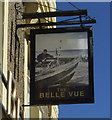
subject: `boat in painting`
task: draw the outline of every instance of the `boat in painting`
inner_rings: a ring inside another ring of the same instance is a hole
[[[45,62],[48,64],[41,66],[37,64],[35,70],[35,83],[39,85],[37,86],[44,87],[48,87],[53,85],[62,84],[60,85],[65,84],[66,84],[66,82],[70,81],[74,74],[75,74],[75,70],[78,65],[80,61],[80,58],[75,58],[70,59],[66,59],[62,60],[63,59],[58,59],[58,61],[61,61],[61,63],[57,62],[57,60],[49,60]]]

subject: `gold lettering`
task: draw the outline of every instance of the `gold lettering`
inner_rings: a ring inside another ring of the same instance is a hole
[[[47,98],[49,98],[49,93],[47,91],[45,94],[46,99]]]
[[[74,91],[74,96],[79,96],[79,91],[75,92],[77,91]]]
[[[72,96],[73,92],[74,91],[70,92],[69,91],[69,96]]]
[[[84,96],[84,91],[80,91],[80,96]]]
[[[58,87],[57,89],[58,93],[60,89]]]
[[[52,91],[51,93],[51,98],[54,98],[55,96],[54,97]]]
[[[56,97],[59,97],[61,96],[58,96],[58,93],[56,91]]]
[[[64,88],[64,91],[66,91],[66,88]]]
[[[66,88],[57,88],[58,93],[59,92],[63,92],[66,91]]]
[[[64,94],[64,92],[61,92],[61,97],[65,97]]]
[[[40,98],[44,98],[44,93],[40,93]]]

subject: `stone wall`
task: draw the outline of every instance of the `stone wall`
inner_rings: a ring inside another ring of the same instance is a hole
[[[24,95],[24,49],[25,51],[24,46],[25,42],[24,40],[25,36],[27,40],[28,35],[27,37],[24,31],[25,30],[27,34],[27,30],[25,29],[21,29],[23,28],[16,29],[17,25],[18,24],[22,24],[26,22],[26,23],[29,21],[26,21],[22,20],[22,17],[20,12],[16,13],[17,12],[15,8],[15,4],[17,6],[19,11],[23,12],[23,10],[26,10],[28,13],[27,9],[29,8],[31,7],[29,7],[27,8],[27,5],[30,5],[32,4],[30,3],[31,4],[27,4],[25,3],[24,5],[26,4],[26,6],[24,6],[22,2],[17,4],[18,3],[12,2],[10,2],[9,5],[9,19],[8,24],[9,22],[8,31],[8,55],[7,53],[8,59],[8,70],[12,72],[13,76],[13,80],[14,78],[16,82],[16,87],[17,97],[20,98],[20,105],[23,105],[24,103],[24,98],[25,100]],[[49,118],[50,116],[51,106],[47,107],[49,106],[42,106],[42,107],[44,111],[43,116],[42,114],[43,118]],[[36,9],[37,2],[36,4],[32,3],[33,4],[31,5],[35,6],[35,10],[39,9],[37,7]],[[36,110],[32,111],[32,112],[36,112],[34,111]],[[19,9],[20,7],[20,11]],[[36,106],[35,108],[37,108]],[[30,10],[31,12],[31,9]]]
[[[22,16],[18,14],[17,16],[16,12],[15,5],[20,6],[22,11],[23,7],[22,3],[19,3],[18,5],[14,2],[10,2],[9,5],[9,19],[8,23],[9,21],[8,31],[9,35],[8,33],[8,70],[12,72],[13,76],[13,80],[14,78],[16,82],[17,97],[20,98],[21,104],[22,105],[24,100],[23,96],[24,92],[23,94],[24,90],[23,92],[24,86],[24,38],[23,40],[24,36],[22,29],[20,29],[16,30],[16,26],[17,24],[22,22],[21,20],[17,20],[16,22],[16,18],[20,19],[21,17]],[[17,31],[17,35],[16,33]]]

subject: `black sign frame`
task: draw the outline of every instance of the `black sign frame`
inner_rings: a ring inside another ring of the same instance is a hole
[[[33,28],[30,32],[30,40],[31,42],[30,46],[31,50],[30,51],[31,53],[30,57],[31,57],[30,61],[31,59],[30,70],[30,79],[31,77],[30,84],[30,105],[51,105],[68,104],[75,104],[90,103],[94,103],[94,81],[93,64],[93,35],[92,26],[86,26],[88,27],[83,27],[82,29],[82,27],[60,28],[44,29],[36,29],[34,30]],[[78,90],[83,89],[88,91],[88,95],[87,97],[83,97],[71,99],[70,98],[64,99],[55,99],[57,100],[53,99],[53,100],[51,99],[47,99],[43,100],[45,99],[39,100],[35,99],[35,97],[38,91],[35,91],[35,35],[38,34],[44,34],[61,33],[66,33],[68,32],[87,32],[88,34],[88,61],[89,65],[88,63],[89,75],[89,86],[87,87],[82,87],[78,88]]]

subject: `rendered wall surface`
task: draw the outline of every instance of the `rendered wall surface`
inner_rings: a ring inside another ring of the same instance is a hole
[[[16,93],[18,98],[20,98],[20,104],[21,106],[27,104],[29,104],[30,90],[30,79],[29,62],[29,58],[30,54],[29,53],[30,49],[30,45],[29,36],[30,29],[16,29],[17,25],[17,24],[30,23],[35,23],[39,22],[32,19],[33,20],[18,20],[16,19],[21,19],[21,14],[16,14],[16,12],[15,5],[20,7],[21,8],[20,11],[29,13],[36,12],[43,12],[52,11],[51,9],[47,8],[44,7],[46,6],[38,6],[38,1],[35,3],[28,3],[22,4],[24,3],[9,2],[5,3],[2,8],[1,2],[0,5],[0,49],[0,59],[2,59],[1,62],[3,59],[3,71],[5,75],[5,76],[7,80],[7,72],[11,70],[13,78],[16,82]],[[30,117],[31,118],[48,118],[50,117],[49,112],[50,111],[48,106],[43,106],[41,107],[37,106],[35,107],[27,108],[23,107],[24,113],[24,117],[26,118]],[[6,108],[7,104],[7,94],[6,90],[2,84],[2,93],[4,93],[2,97],[3,104]],[[55,4],[55,0],[54,3],[50,4],[49,4],[47,0],[45,3],[41,3],[39,0],[40,4],[48,6],[49,5],[56,7]],[[4,17],[3,15],[4,25],[2,21],[2,15],[3,11],[2,11],[4,7]],[[51,21],[55,21],[57,19],[53,18],[52,17]],[[54,113],[55,115],[55,109],[52,115],[52,118]],[[41,21],[46,22],[46,20],[42,20],[41,18]],[[50,109],[52,109],[52,106],[50,106]],[[3,56],[2,53],[2,48],[3,50]],[[38,28],[34,28],[32,29],[36,29]]]
[[[9,4],[9,10],[8,19],[9,17],[8,24],[9,24],[8,27],[8,52],[7,56],[9,57],[7,57],[8,63],[8,70],[10,70],[11,71],[13,75],[12,75],[16,82],[17,93],[17,97],[20,98],[21,104],[22,106],[23,102],[23,98],[24,99],[23,95],[24,89],[24,62],[24,35],[22,29],[18,29],[17,32],[18,37],[16,37],[16,26],[18,23],[22,23],[21,21],[17,21],[17,24],[16,21],[16,15],[15,4],[17,3],[11,2]],[[22,3],[18,3],[20,4],[18,6],[22,7]]]

